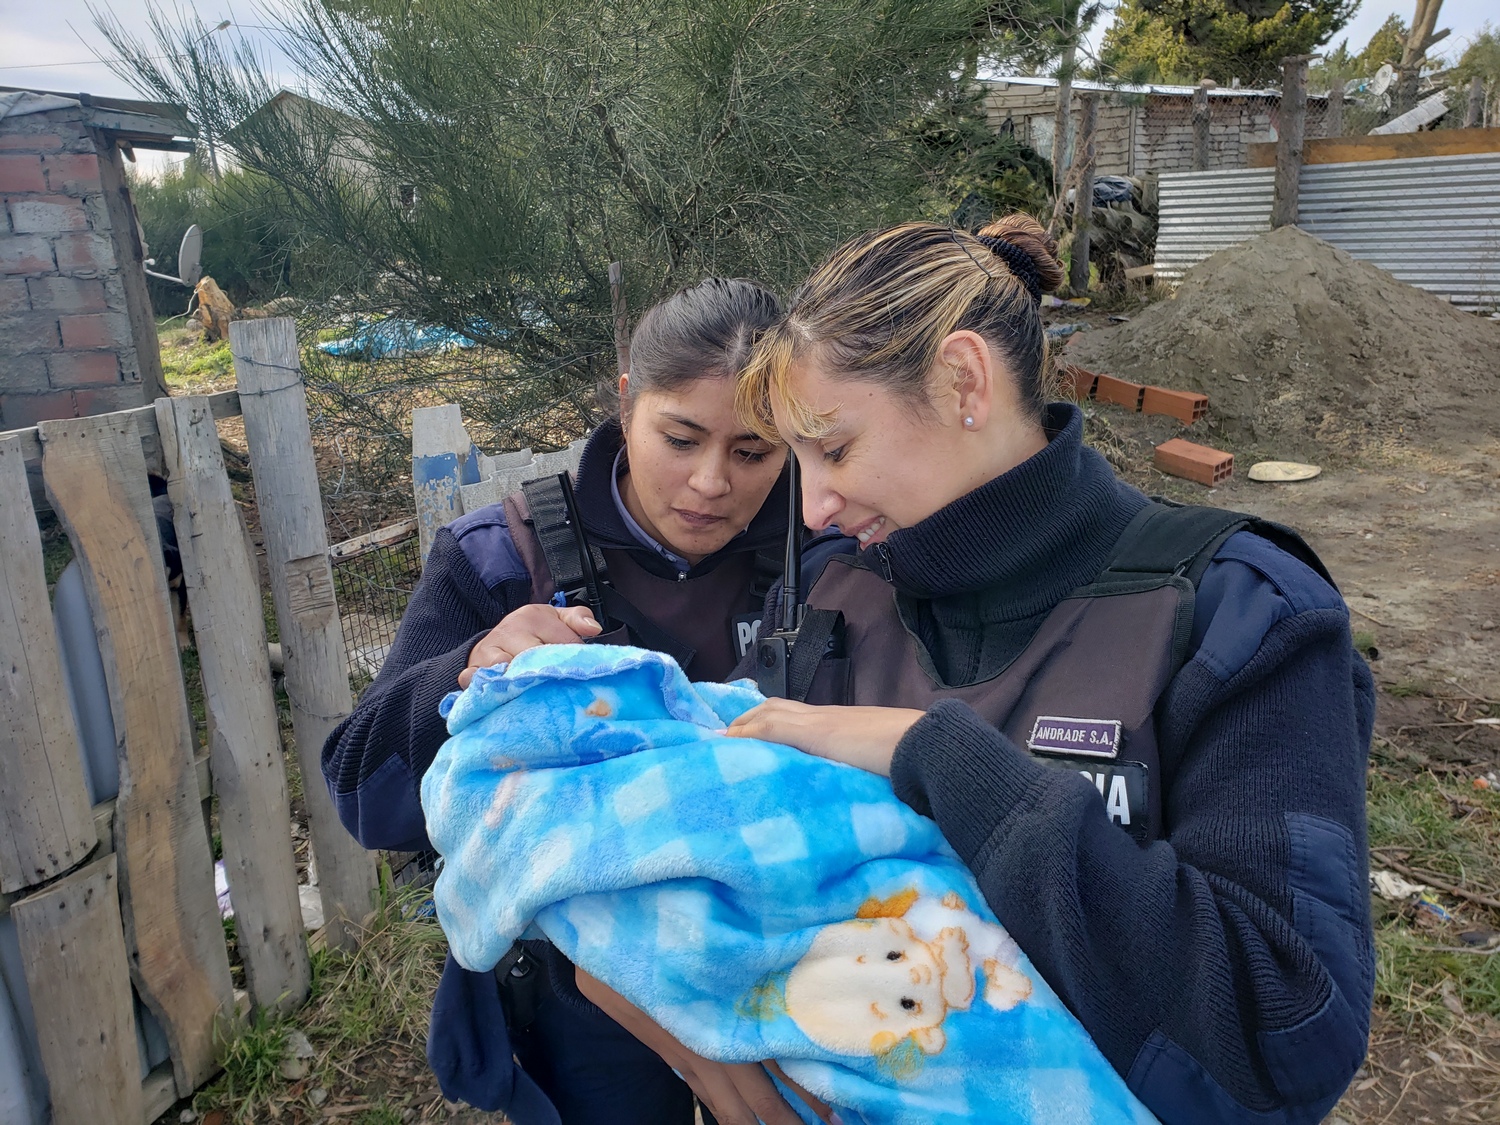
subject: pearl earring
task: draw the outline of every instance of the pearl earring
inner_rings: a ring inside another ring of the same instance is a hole
[[[974,424],[974,420],[972,416],[967,416],[963,419],[965,427],[972,427]]]

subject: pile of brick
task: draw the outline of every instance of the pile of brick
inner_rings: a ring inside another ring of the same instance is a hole
[[[135,221],[122,185],[111,199],[101,178],[101,162],[87,133],[62,136],[45,114],[7,121],[0,139],[0,352],[5,369],[0,384],[0,430],[34,425],[39,419],[82,415],[140,405],[145,399],[122,275],[112,237],[115,226]]]
[[[1078,365],[1065,364],[1058,367],[1062,393],[1075,401],[1093,401],[1121,406],[1133,412],[1172,417],[1190,426],[1207,414],[1208,400],[1206,395],[1141,384],[1090,371]],[[1221,484],[1233,474],[1233,454],[1178,438],[1174,438],[1155,447],[1154,464],[1159,471],[1210,486]]]

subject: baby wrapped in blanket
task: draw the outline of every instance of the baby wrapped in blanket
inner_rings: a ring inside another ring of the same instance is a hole
[[[778,745],[724,736],[723,727],[762,699],[747,685],[692,684],[670,658],[641,649],[582,645],[531,648],[502,670],[484,670],[443,704],[451,735],[422,782],[429,837],[445,859],[435,889],[438,914],[457,960],[471,971],[490,971],[518,936],[546,936],[573,962],[623,994],[695,1052],[727,1063],[777,1059],[790,1077],[835,1107],[846,1123],[1143,1123],[1154,1122],[999,924],[934,824],[897,800],[887,779]]]

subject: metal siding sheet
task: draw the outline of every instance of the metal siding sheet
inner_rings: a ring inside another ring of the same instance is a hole
[[[1387,271],[1403,281],[1470,308],[1500,306],[1500,153],[1304,166],[1301,173],[1298,225],[1305,231]],[[1162,175],[1160,186],[1160,213],[1156,258],[1157,276],[1171,280],[1211,254],[1269,229],[1274,168]]]

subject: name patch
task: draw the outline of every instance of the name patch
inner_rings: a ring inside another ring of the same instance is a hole
[[[1029,749],[1040,754],[1073,755],[1112,759],[1118,756],[1121,726],[1120,721],[1047,716],[1038,716],[1027,743]]]

